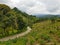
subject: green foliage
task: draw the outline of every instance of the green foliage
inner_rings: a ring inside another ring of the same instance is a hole
[[[14,43],[16,40],[10,42],[10,45],[38,45],[36,44],[43,45],[60,45],[60,39],[59,41],[60,37],[60,30],[57,30],[57,27],[60,27],[60,22],[56,22],[52,24],[51,25],[50,20],[46,21],[45,21],[33,24],[31,32],[27,35],[23,37],[18,38],[16,43]],[[8,40],[5,44],[5,42],[1,43],[0,44],[1,45],[6,45],[7,42],[9,42]],[[43,29],[43,27],[44,27],[44,28]]]
[[[8,8],[8,6],[4,4],[0,4],[0,15],[4,15],[11,10],[9,6]]]
[[[10,42],[7,42],[6,45],[11,45]]]
[[[17,39],[13,39],[12,42],[15,43],[17,42]]]
[[[45,41],[43,40],[41,40],[40,43],[40,45],[45,45]]]
[[[4,4],[0,4],[0,30],[1,28],[0,33],[1,34],[0,37],[2,37],[10,35],[10,31],[11,32],[13,32],[11,34],[14,34],[15,32],[14,31],[18,30],[17,31],[16,33],[20,32],[22,31],[20,30],[24,30],[23,29],[28,27],[26,26],[32,26],[33,23],[37,21],[35,20],[39,20],[34,16],[28,15],[27,13],[23,12],[16,8],[16,7],[12,9],[8,6]]]
[[[50,37],[47,35],[43,34],[42,33],[41,38],[48,41],[49,43],[50,41]]]

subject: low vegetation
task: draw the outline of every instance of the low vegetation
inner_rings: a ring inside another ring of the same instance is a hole
[[[43,22],[37,23],[36,23],[31,27],[33,27],[31,32],[27,35],[23,37],[17,38],[19,39],[10,40],[6,42],[2,42],[0,43],[1,45],[5,45],[10,43],[10,45],[18,45],[16,44],[21,45],[60,45],[60,30],[56,30],[58,29],[56,28],[60,26],[60,22],[55,22],[53,25],[50,20],[48,20]],[[59,29],[60,29],[60,28],[59,27]]]

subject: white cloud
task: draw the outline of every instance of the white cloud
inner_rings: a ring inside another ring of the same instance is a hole
[[[13,8],[14,7],[16,7],[23,11],[27,12],[29,14],[43,14],[41,13],[46,14],[46,13],[50,14],[48,13],[53,14],[60,14],[60,0],[0,0],[0,3],[3,3],[8,5]]]
[[[26,11],[30,14],[37,14],[42,13],[40,14],[44,13],[48,13],[48,10],[47,12],[46,8],[45,4],[44,4],[40,2],[36,2],[35,5],[30,8],[28,8],[30,9]]]

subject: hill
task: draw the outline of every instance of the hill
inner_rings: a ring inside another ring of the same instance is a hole
[[[31,32],[27,35],[19,38],[17,40],[17,38],[13,40],[10,40],[6,42],[1,42],[0,45],[10,44],[11,45],[60,45],[60,22],[51,23],[50,19],[49,21],[48,19],[47,21],[36,23],[31,27],[33,27]]]
[[[15,7],[15,8],[12,9],[8,6],[3,4],[0,4],[0,38],[2,38],[6,36],[12,35],[23,32],[24,31],[25,31],[27,26],[31,26],[32,29],[30,33],[22,37],[17,38],[12,40],[9,40],[4,42],[0,42],[0,45],[60,45],[60,15],[50,15],[42,16],[38,18],[35,16],[33,16],[21,11]]]
[[[33,24],[37,19],[35,16],[28,15],[27,13],[23,12],[16,8],[16,7],[12,9],[8,6],[4,4],[0,4],[0,38],[11,35],[22,32],[22,31],[26,30],[27,26],[29,26]]]
[[[40,17],[48,17],[51,16],[49,17],[58,16],[60,17],[60,14],[37,14],[33,16]]]

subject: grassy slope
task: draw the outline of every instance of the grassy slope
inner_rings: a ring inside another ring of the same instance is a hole
[[[12,40],[5,42],[0,42],[0,45],[35,45],[40,44],[38,45],[42,44],[46,45],[50,45],[53,44],[51,45],[57,44],[55,45],[60,45],[60,22],[53,23],[53,24],[49,21],[45,21],[43,22],[37,23],[32,26],[33,27],[31,32],[27,35],[23,37],[17,38],[19,39]]]

